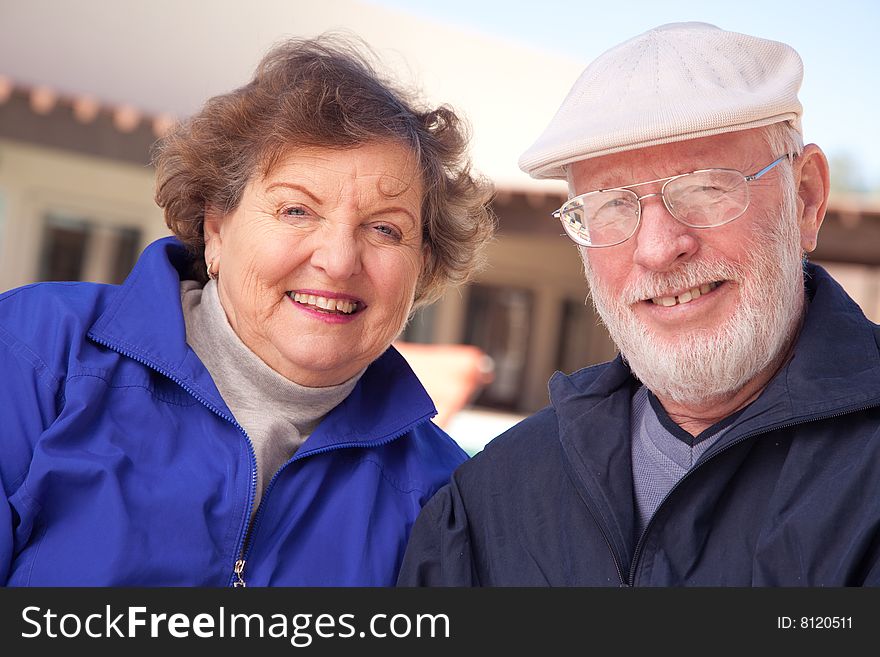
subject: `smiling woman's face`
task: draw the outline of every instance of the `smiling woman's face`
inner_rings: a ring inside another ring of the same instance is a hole
[[[348,150],[299,149],[279,162],[265,178],[257,177],[249,183],[236,210],[224,216],[207,209],[205,221],[206,259],[214,262],[221,302],[235,334],[264,362],[290,380],[306,386],[332,386],[350,378],[382,354],[401,331],[410,312],[423,262],[421,207],[423,190],[414,155],[400,144],[372,143]]]

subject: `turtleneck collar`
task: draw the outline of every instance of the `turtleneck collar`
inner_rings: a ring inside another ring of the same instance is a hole
[[[303,386],[284,377],[264,362],[241,341],[229,323],[220,300],[216,282],[211,280],[202,288],[194,281],[181,281],[181,300],[186,328],[186,340],[206,367],[223,399],[252,441],[257,462],[258,478],[258,499],[277,469],[292,456],[326,415],[350,394],[363,372],[338,385],[318,388]]]

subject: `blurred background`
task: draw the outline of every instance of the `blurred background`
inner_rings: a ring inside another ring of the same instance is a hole
[[[39,280],[122,281],[145,245],[169,233],[154,202],[150,147],[175,121],[196,111],[206,99],[246,83],[264,52],[281,38],[341,30],[360,35],[376,52],[388,72],[431,102],[452,104],[471,123],[474,167],[495,181],[500,232],[490,251],[490,267],[471,284],[417,313],[398,345],[424,381],[440,410],[437,420],[472,454],[517,420],[547,404],[547,381],[555,370],[569,372],[613,357],[615,350],[588,303],[577,252],[550,215],[565,198],[564,183],[532,180],[516,168],[517,158],[541,132],[585,64],[616,43],[666,21],[697,20],[790,43],[804,57],[804,137],[824,148],[832,164],[832,197],[814,260],[828,267],[874,322],[880,321],[880,157],[875,116],[878,105],[876,26],[880,24],[880,4],[852,0],[719,3],[629,1],[602,7],[551,0],[536,3],[393,0],[366,2],[351,0],[139,0],[0,0],[0,291]]]

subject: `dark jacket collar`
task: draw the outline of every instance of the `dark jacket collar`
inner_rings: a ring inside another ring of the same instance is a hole
[[[185,326],[180,300],[180,281],[191,270],[192,258],[176,238],[163,238],[149,245],[104,312],[87,333],[90,338],[171,378],[214,411],[232,417],[205,367],[186,342]],[[333,446],[375,443],[393,439],[436,414],[434,404],[405,360],[394,348],[390,348],[370,365],[349,397],[330,413],[310,437],[303,455]]]

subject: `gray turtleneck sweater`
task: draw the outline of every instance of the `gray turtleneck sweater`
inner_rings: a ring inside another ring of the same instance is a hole
[[[181,296],[187,341],[205,366],[234,417],[247,433],[253,446],[257,464],[256,503],[251,511],[252,517],[264,492],[274,474],[300,447],[327,413],[339,404],[349,395],[363,371],[339,385],[317,388],[305,387],[287,379],[268,366],[241,341],[232,328],[222,307],[215,281],[210,281],[202,288],[196,281],[181,281]]]

